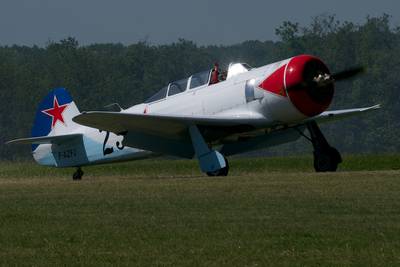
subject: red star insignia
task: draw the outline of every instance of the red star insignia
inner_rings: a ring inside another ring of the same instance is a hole
[[[59,121],[63,124],[65,125],[64,119],[62,114],[65,110],[67,108],[68,104],[61,105],[61,107],[58,103],[58,100],[56,96],[54,96],[53,104],[53,108],[48,109],[41,111],[47,115],[52,117],[52,128],[54,128],[55,124]]]

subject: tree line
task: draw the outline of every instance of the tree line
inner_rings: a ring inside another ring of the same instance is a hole
[[[215,61],[226,67],[231,62],[245,62],[254,67],[260,66],[300,54],[311,54],[319,57],[328,65],[332,72],[343,70],[352,66],[361,65],[367,67],[367,73],[355,79],[337,84],[334,100],[330,109],[360,107],[381,103],[383,107],[380,111],[367,115],[324,126],[323,129],[331,143],[345,153],[394,153],[400,150],[400,101],[398,72],[400,74],[400,28],[392,26],[390,15],[368,18],[361,24],[338,21],[335,16],[323,15],[314,18],[308,26],[302,26],[294,22],[286,21],[276,29],[278,41],[263,41],[253,40],[234,45],[220,46],[213,45],[199,46],[192,41],[181,39],[174,43],[165,45],[155,45],[144,42],[126,45],[116,43],[87,45],[81,46],[75,38],[71,37],[55,42],[48,43],[45,47],[31,46],[0,46],[0,159],[21,159],[29,157],[29,148],[21,146],[5,146],[4,142],[13,138],[30,136],[30,131],[37,106],[50,89],[58,87],[67,87],[81,111],[98,109],[110,103],[117,102],[124,108],[141,102],[169,82],[189,76],[194,73],[211,68]],[[265,153],[282,154],[300,153],[311,150],[311,146],[303,141],[270,149]]]

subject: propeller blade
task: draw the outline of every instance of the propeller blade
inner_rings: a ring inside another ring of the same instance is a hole
[[[351,78],[355,76],[364,72],[365,72],[365,68],[361,66],[357,66],[343,71],[341,71],[331,75],[331,78],[332,76],[333,80],[338,81]]]
[[[297,90],[301,89],[305,87],[314,88],[321,88],[329,84],[339,81],[351,78],[365,72],[365,68],[361,66],[357,66],[352,68],[351,68],[323,77],[322,74],[313,79],[315,80],[304,81],[300,84],[297,84],[287,88],[287,91],[296,90]]]

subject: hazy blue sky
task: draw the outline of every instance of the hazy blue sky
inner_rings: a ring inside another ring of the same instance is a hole
[[[283,21],[288,20],[307,25],[312,17],[324,13],[336,14],[338,19],[356,22],[362,22],[368,14],[372,16],[379,16],[385,13],[392,15],[392,20],[395,25],[400,25],[400,0],[368,0],[364,1],[340,0],[325,1],[321,0],[239,0],[199,0],[195,1],[169,0],[161,1],[149,0],[143,1],[113,0],[0,0],[0,45],[8,44],[43,45],[49,40],[57,41],[68,36],[76,37],[83,44],[111,42],[133,43],[145,39],[154,44],[175,42],[179,37],[192,40],[199,44],[227,44],[238,43],[250,39],[267,40],[275,38],[275,30]]]

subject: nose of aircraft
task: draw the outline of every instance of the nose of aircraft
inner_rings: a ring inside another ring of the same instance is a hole
[[[289,98],[298,111],[307,116],[314,116],[319,114],[327,109],[331,102],[333,97],[334,91],[333,79],[331,78],[329,70],[325,64],[318,58],[310,55],[300,55],[290,59],[288,63],[277,69],[266,78],[259,86],[265,90]]]
[[[330,76],[330,72],[326,65],[318,58],[310,55],[301,55],[292,58],[287,65],[284,77],[285,85],[285,89],[290,100],[299,111],[308,116],[314,116],[323,112],[328,108],[332,100],[334,92],[334,87],[333,80]]]

